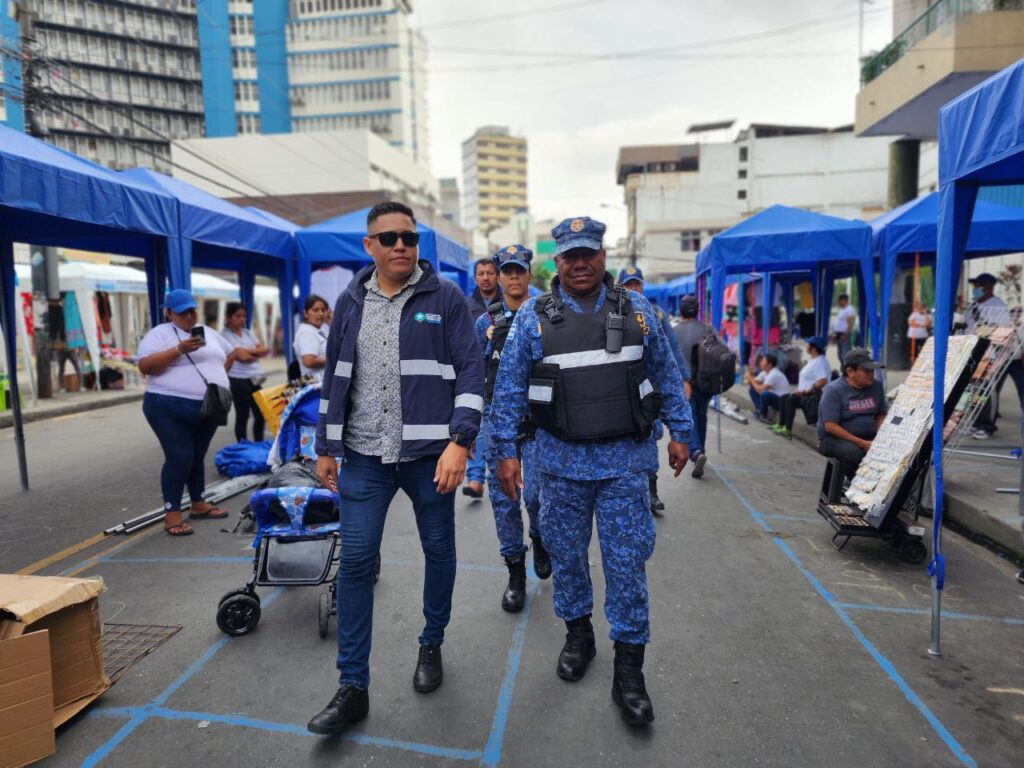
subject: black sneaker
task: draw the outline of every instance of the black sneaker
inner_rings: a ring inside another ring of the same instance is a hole
[[[417,665],[414,675],[414,689],[421,693],[428,693],[437,689],[443,681],[443,671],[441,649],[441,645],[420,645]]]
[[[694,478],[699,479],[703,477],[704,473],[704,468],[707,462],[707,458],[706,453],[702,452],[697,454],[693,461],[693,469],[691,475]]]
[[[483,496],[483,483],[476,481],[471,481],[462,487],[462,494],[473,499],[481,499]]]
[[[343,733],[350,726],[366,718],[368,713],[368,692],[349,685],[344,685],[339,688],[326,707],[309,721],[307,728],[309,732],[319,735],[337,735]]]

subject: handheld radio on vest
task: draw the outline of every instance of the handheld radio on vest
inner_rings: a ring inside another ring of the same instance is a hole
[[[605,326],[606,337],[605,350],[607,353],[614,354],[621,352],[623,345],[623,338],[625,323],[625,319],[622,313],[623,307],[623,290],[617,287],[615,291],[617,295],[617,311],[609,312],[606,317]]]

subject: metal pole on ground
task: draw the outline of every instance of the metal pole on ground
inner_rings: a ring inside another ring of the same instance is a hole
[[[9,306],[8,286],[13,287],[14,281],[13,247],[2,226],[0,226],[0,273],[9,272],[0,278],[0,325],[5,335],[5,349],[8,371],[8,379],[13,417],[14,435],[19,472],[21,491],[30,491],[27,467],[24,428],[17,372],[17,359],[15,341],[13,330],[17,301],[12,302]]]

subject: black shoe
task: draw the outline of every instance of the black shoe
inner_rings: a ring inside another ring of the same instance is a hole
[[[426,693],[436,690],[443,681],[443,671],[441,651],[441,645],[420,645],[417,665],[414,676],[414,688],[417,692]]]
[[[524,608],[526,596],[526,567],[525,554],[521,554],[515,557],[506,557],[505,562],[509,571],[509,578],[508,585],[502,597],[501,606],[506,612],[517,613]]]
[[[694,478],[699,479],[703,477],[704,473],[704,468],[707,461],[707,457],[705,453],[702,452],[697,454],[693,461],[694,466],[691,475]]]
[[[661,517],[660,512],[664,511],[665,506],[658,496],[657,485],[657,474],[649,474],[650,508],[653,515]]]
[[[368,692],[349,685],[344,685],[339,688],[326,707],[309,721],[306,729],[311,733],[321,735],[337,735],[343,733],[349,726],[365,719],[368,713]]]
[[[531,536],[533,548],[533,560],[535,573],[539,579],[544,580],[550,578],[552,571],[551,559],[546,549],[540,536]]]
[[[621,710],[622,719],[630,726],[642,726],[651,723],[655,718],[651,701],[648,695],[642,670],[644,658],[645,646],[614,642],[615,651],[612,696],[613,701]]]
[[[1016,574],[1016,579],[1020,584],[1024,585],[1024,570],[1021,571]]]
[[[558,659],[557,672],[558,676],[564,680],[574,682],[583,678],[590,662],[596,655],[596,650],[594,633],[590,615],[566,622],[567,629],[566,640]]]
[[[483,497],[483,484],[479,481],[471,481],[462,487],[462,494],[473,499],[479,499]]]

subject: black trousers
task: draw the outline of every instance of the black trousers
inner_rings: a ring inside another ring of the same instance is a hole
[[[1022,405],[1024,405],[1024,363],[1019,359],[1013,361],[1003,373],[992,395],[981,411],[974,426],[977,429],[983,429],[990,433],[996,430],[996,420],[998,416],[998,401],[1007,377],[1013,381]]]
[[[235,433],[236,441],[246,440],[248,419],[251,411],[253,416],[253,441],[258,442],[263,441],[265,422],[263,415],[253,401],[252,395],[261,388],[253,384],[252,379],[230,377],[229,382],[236,416],[235,423]]]
[[[796,413],[802,409],[803,401],[803,396],[800,392],[795,392],[790,394],[782,396],[779,411],[779,424],[788,430],[792,430]]]
[[[854,443],[836,438],[827,434],[819,443],[819,453],[827,457],[838,459],[845,477],[849,480],[853,478],[866,453]]]

